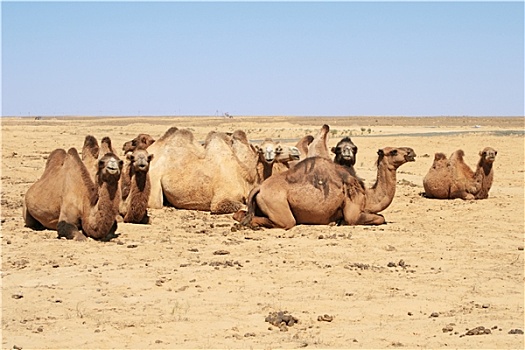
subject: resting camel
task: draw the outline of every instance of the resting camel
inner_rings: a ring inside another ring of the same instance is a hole
[[[101,240],[106,240],[112,237],[117,227],[116,219],[121,198],[120,191],[118,184],[123,163],[115,154],[107,153],[98,160],[98,168],[94,182],[75,148],[70,148],[67,152],[63,149],[55,150],[49,155],[43,175],[28,190],[23,201],[23,215],[26,226],[36,229],[43,228],[58,230],[58,236],[81,241],[89,237]]]
[[[254,146],[256,147],[258,159],[257,166],[257,176],[258,174],[257,182],[260,183],[262,182],[273,174],[287,170],[289,167],[288,163],[290,162],[299,160],[299,150],[294,146],[287,146],[283,147],[279,142],[275,142],[271,138],[267,138],[259,145]]]
[[[248,147],[237,141],[235,146],[231,144],[232,140],[222,133],[216,133],[212,135],[206,148],[201,146],[194,138],[190,130],[171,128],[160,138],[147,148],[149,153],[156,154],[150,165],[151,192],[148,204],[149,208],[162,208],[164,198],[175,208],[210,211],[218,214],[235,212],[244,205],[245,199],[250,190],[255,184],[255,176],[250,176],[247,169],[233,152],[234,147]]]
[[[377,225],[386,223],[384,217],[378,213],[387,208],[392,201],[395,194],[397,168],[403,164],[415,160],[415,152],[409,147],[394,148],[388,147],[378,151],[377,170],[377,180],[373,186],[365,189],[364,185],[357,177],[353,176],[348,168],[335,163],[331,160],[321,157],[310,157],[300,162],[288,171],[271,177],[251,191],[247,201],[248,211],[239,211],[234,215],[234,219],[247,226],[254,227],[280,228],[289,229],[298,224],[327,224],[343,220],[347,225]]]
[[[126,157],[129,162],[124,168],[123,172],[128,171],[125,177],[129,179],[128,183],[121,182],[122,200],[120,204],[120,213],[123,217],[123,221],[127,223],[137,223],[145,224],[149,223],[149,219],[147,211],[148,201],[151,190],[151,184],[148,172],[150,163],[153,158],[153,154],[149,154],[146,150],[139,148],[135,148],[135,150],[127,153]]]
[[[436,153],[433,164],[424,178],[423,183],[425,191],[425,196],[429,198],[448,199],[460,198],[465,200],[482,199],[488,198],[488,193],[492,185],[493,179],[493,163],[498,152],[489,146],[479,152],[480,157],[475,172],[463,161],[464,154],[463,150],[457,150],[447,159],[444,153]]]

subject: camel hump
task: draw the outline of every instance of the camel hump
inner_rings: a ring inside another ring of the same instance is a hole
[[[98,147],[98,143],[95,137],[91,135],[87,135],[85,138],[84,143],[84,148],[91,148]]]
[[[248,140],[246,133],[242,130],[235,130],[231,136],[233,140],[239,141],[244,143],[247,144],[249,143]]]
[[[159,138],[158,142],[161,142],[167,139],[173,135],[177,130],[180,130],[176,127],[171,127]]]
[[[436,153],[435,154],[434,161],[446,160],[447,158],[445,154],[440,152]]]
[[[71,156],[80,158],[79,155],[79,154],[76,148],[73,147],[71,148],[66,152]]]
[[[462,149],[458,149],[460,150],[456,150],[451,156],[450,159],[452,160],[456,159],[455,160],[463,161],[463,159],[465,155],[464,151]]]

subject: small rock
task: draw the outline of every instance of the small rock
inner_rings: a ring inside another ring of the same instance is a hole
[[[439,313],[437,312],[432,312],[430,316],[429,315],[430,318],[435,317],[439,317]]]
[[[489,308],[490,306],[490,304],[484,304],[483,303],[482,308]]]
[[[230,252],[226,250],[218,250],[214,252],[213,251],[213,255],[226,255],[230,254]]]
[[[519,245],[518,250],[523,251],[524,250],[524,246],[520,246]]]
[[[442,333],[451,332],[453,331],[453,327],[450,325],[446,325],[448,326],[443,327],[442,331],[444,332]]]
[[[22,294],[14,294],[13,293],[12,298],[16,299],[20,299],[24,297],[23,296]]]
[[[510,334],[524,334],[523,330],[519,329],[512,329],[507,333]]]
[[[256,335],[256,334],[252,332],[247,332],[249,333],[245,333],[244,336],[245,337],[255,337]]]
[[[396,267],[397,266],[396,263],[392,262],[390,262],[386,265],[389,267]]]
[[[136,248],[139,246],[136,244],[131,244],[127,245],[127,248]]]
[[[317,320],[320,321],[332,322],[333,320],[333,316],[327,315],[329,314],[325,314],[321,316],[318,316]]]
[[[13,345],[13,349],[16,350],[22,350],[23,348],[19,346],[15,345]]]

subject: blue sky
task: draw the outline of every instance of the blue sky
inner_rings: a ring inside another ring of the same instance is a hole
[[[524,2],[508,2],[53,2],[2,2],[2,7],[2,116],[75,115],[211,115],[227,112],[233,115],[338,116],[360,115],[451,116],[524,116]]]

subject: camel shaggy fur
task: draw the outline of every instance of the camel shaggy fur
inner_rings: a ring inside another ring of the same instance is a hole
[[[36,229],[43,228],[58,230],[58,237],[77,240],[84,240],[88,237],[101,240],[105,240],[112,237],[117,227],[116,219],[121,198],[120,191],[118,184],[122,168],[122,161],[115,155],[111,153],[106,154],[98,160],[98,168],[94,182],[75,148],[70,148],[67,153],[64,149],[57,149],[49,155],[43,175],[28,190],[23,201],[23,215],[26,226]]]
[[[480,157],[475,172],[464,162],[464,151],[460,150],[454,151],[448,160],[444,153],[435,153],[434,162],[423,180],[425,192],[425,196],[429,198],[448,199],[460,198],[465,200],[482,199],[488,198],[488,193],[491,188],[493,181],[493,163],[497,155],[497,151],[489,146],[479,152]]]
[[[386,208],[391,203],[395,193],[396,177],[395,173],[398,167],[407,162],[414,161],[415,154],[413,150],[407,147],[395,148],[388,147],[378,151],[377,170],[377,182],[370,188],[366,190],[363,183],[350,172],[349,168],[335,163],[331,160],[323,157],[310,157],[300,162],[288,171],[283,173],[274,175],[252,190],[248,198],[248,211],[238,211],[233,218],[246,226],[290,229],[297,224],[326,224],[343,221],[349,225],[377,225],[386,223],[384,217],[378,213]]]
[[[251,176],[246,168],[234,153],[230,138],[222,133],[216,133],[212,135],[206,147],[202,147],[194,138],[192,133],[188,130],[172,128],[147,149],[155,156],[150,165],[151,192],[148,207],[153,208],[162,208],[164,197],[167,202],[177,208],[210,211],[218,214],[235,212],[243,206],[247,195],[255,183],[255,178]],[[237,147],[243,147],[240,143]]]
[[[122,200],[120,206],[120,213],[123,217],[123,221],[127,223],[136,223],[145,224],[149,223],[149,219],[147,211],[148,202],[151,189],[151,185],[148,172],[150,163],[153,158],[153,154],[149,154],[146,150],[139,148],[135,148],[134,152],[128,152],[126,156],[128,162],[123,171],[127,171],[126,177],[129,178],[129,183],[125,184],[121,181]]]

